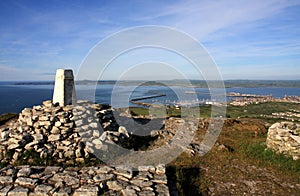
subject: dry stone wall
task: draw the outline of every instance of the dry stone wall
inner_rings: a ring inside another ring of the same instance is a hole
[[[289,122],[280,122],[273,124],[269,129],[266,143],[268,148],[272,149],[276,152],[292,156],[294,160],[296,160],[300,158],[300,125],[295,123]]]

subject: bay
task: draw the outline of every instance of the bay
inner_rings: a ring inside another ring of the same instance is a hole
[[[99,85],[94,89],[87,85],[80,85],[76,86],[77,96],[78,99],[87,99],[92,100],[98,103],[105,103],[110,104],[116,108],[120,107],[137,106],[129,102],[130,99],[134,98],[157,95],[158,94],[165,94],[165,96],[142,100],[143,102],[152,103],[171,104],[178,101],[185,102],[200,100],[210,100],[211,98],[209,89],[205,88],[195,88],[179,86],[161,86],[157,85],[147,86],[133,86],[127,85],[114,87],[116,86],[112,84],[106,84],[102,85]],[[53,89],[53,85],[14,85],[9,82],[0,82],[0,114],[9,112],[18,113],[24,108],[42,104],[42,101],[52,99]],[[262,95],[272,95],[279,98],[289,95],[300,96],[300,88],[263,87],[257,88],[250,88],[236,87],[234,88],[226,88],[227,93],[232,92]]]

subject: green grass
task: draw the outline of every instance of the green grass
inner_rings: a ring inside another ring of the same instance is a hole
[[[282,121],[282,119],[272,118],[267,118],[260,115],[270,115],[275,112],[286,112],[292,109],[296,110],[300,110],[300,104],[295,103],[275,102],[266,102],[268,103],[253,104],[245,106],[234,106],[228,105],[226,111],[226,118],[249,118],[262,119],[268,122],[272,123]],[[159,109],[151,109],[135,107],[131,107],[130,110],[132,115],[135,116],[143,115],[147,115],[151,114],[157,117],[165,117],[167,111]],[[200,112],[200,117],[207,118],[211,117],[211,106],[201,106],[198,108],[194,107],[187,109],[189,116],[199,116],[199,110]],[[181,117],[181,110],[171,107],[168,111],[167,116],[170,117]]]
[[[253,143],[246,145],[244,149],[245,156],[249,156],[249,158],[254,158],[260,161],[259,163],[260,165],[269,166],[273,166],[278,167],[281,171],[285,171],[297,174],[300,176],[300,160],[293,160],[291,156],[286,156],[282,154],[278,154],[274,152],[274,151],[270,149],[266,149],[266,145],[263,143]]]
[[[266,102],[268,103],[253,104],[246,106],[233,106],[229,105],[227,108],[227,115],[232,118],[239,118],[237,117],[244,118],[254,118],[265,119],[271,121],[276,121],[279,119],[267,119],[264,117],[259,116],[262,115],[270,115],[275,112],[286,112],[292,109],[299,110],[300,110],[300,104],[295,103],[275,102]]]
[[[266,141],[267,133],[263,129],[255,136],[254,132],[263,127],[264,121],[262,120],[245,119],[240,122],[230,124],[225,122],[224,128],[218,138],[218,142],[226,146],[229,150],[219,150],[215,147],[204,156],[199,156],[189,157],[185,152],[178,157],[172,162],[167,165],[167,175],[174,183],[180,195],[207,195],[207,191],[216,186],[215,183],[223,183],[232,182],[239,186],[244,186],[243,181],[245,179],[251,181],[264,182],[267,175],[271,175],[275,177],[270,178],[271,183],[291,182],[295,184],[300,182],[300,160],[295,161],[291,157],[276,153],[271,150],[265,150],[267,146],[263,143]],[[280,193],[281,185],[274,185],[274,189]],[[263,185],[260,185],[258,189],[263,190]],[[242,190],[236,194],[243,194]],[[216,193],[222,195],[226,193]]]

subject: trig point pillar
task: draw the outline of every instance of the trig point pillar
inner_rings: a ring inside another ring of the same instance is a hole
[[[53,97],[53,102],[54,104],[59,103],[60,106],[63,106],[72,104],[75,99],[75,89],[73,72],[74,71],[70,70],[58,69],[56,72],[55,83]]]

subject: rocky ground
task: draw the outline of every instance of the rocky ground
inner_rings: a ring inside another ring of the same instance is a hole
[[[118,125],[113,115],[113,110],[107,105],[91,104],[84,101],[79,101],[78,105],[61,107],[57,105],[53,105],[50,101],[46,101],[40,106],[35,106],[32,108],[25,108],[19,115],[18,119],[13,119],[0,128],[0,154],[2,167],[0,171],[0,195],[97,195],[101,194],[116,195],[169,195],[164,165],[150,166],[138,166],[134,168],[128,165],[118,165],[113,167],[105,166],[99,161],[95,155],[95,151],[100,151],[107,154],[110,147],[117,144],[121,145],[129,141],[130,136],[125,127]],[[22,164],[39,165],[41,166],[22,166]],[[87,167],[87,164],[100,166]],[[81,165],[81,167],[73,167],[77,165]],[[41,165],[52,165],[47,167]]]
[[[0,170],[0,195],[18,196],[23,195],[39,196],[46,195],[60,196],[67,195],[79,196],[82,195],[101,195],[99,194],[113,195],[169,195],[167,184],[167,178],[165,174],[165,165],[158,165],[156,168],[152,166],[142,166],[135,170],[127,166],[120,166],[110,167],[106,166],[96,167],[68,167],[66,168],[54,166],[43,167],[39,166],[23,166],[15,167],[11,166],[5,167]]]

